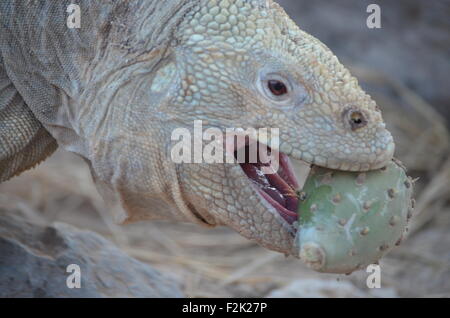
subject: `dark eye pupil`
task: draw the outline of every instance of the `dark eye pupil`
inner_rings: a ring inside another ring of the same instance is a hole
[[[287,89],[286,85],[282,82],[277,80],[269,80],[268,82],[268,86],[272,94],[273,94],[276,96],[280,96],[286,94],[287,94]]]

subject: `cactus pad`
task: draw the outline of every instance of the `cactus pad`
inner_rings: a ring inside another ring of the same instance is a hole
[[[305,199],[299,203],[298,231],[296,241],[300,250],[300,257],[309,267],[320,272],[341,273],[349,273],[378,261],[382,256],[396,245],[400,244],[412,212],[412,180],[407,176],[403,167],[396,161],[392,161],[388,166],[380,170],[361,173],[338,171],[317,167],[313,168],[302,191],[306,194]]]

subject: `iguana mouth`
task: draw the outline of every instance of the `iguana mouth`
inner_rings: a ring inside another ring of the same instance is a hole
[[[299,185],[299,181],[303,185],[304,180],[298,180],[289,158],[286,154],[273,151],[268,146],[262,145],[266,148],[260,152],[261,145],[258,141],[257,145],[258,153],[256,157],[256,162],[250,160],[248,155],[250,151],[248,143],[244,146],[246,156],[244,162],[238,160],[241,167],[244,172],[263,199],[269,203],[280,215],[285,221],[292,225],[298,218],[297,211],[301,186]],[[266,160],[268,158],[262,158],[263,154],[267,154],[271,159],[278,158],[278,162],[274,165],[273,161]],[[235,157],[237,160],[237,151],[235,151]],[[266,173],[269,171],[274,173]]]

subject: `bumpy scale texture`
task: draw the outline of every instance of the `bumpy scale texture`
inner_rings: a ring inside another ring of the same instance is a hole
[[[403,168],[393,161],[385,169],[363,173],[356,173],[337,171],[317,167],[312,170],[303,190],[306,198],[299,206],[299,231],[297,237],[297,243],[300,250],[300,258],[311,268],[321,272],[348,273],[376,262],[387,252],[400,243],[412,214],[412,200],[413,184]]]
[[[391,134],[387,131],[376,103],[360,88],[356,80],[325,45],[310,35],[300,30],[288,17],[281,7],[271,1],[218,1],[210,0],[203,3],[180,27],[182,64],[181,69],[183,78],[177,99],[178,103],[192,107],[195,118],[204,118],[221,127],[225,123],[247,127],[280,127],[281,146],[280,150],[294,158],[333,169],[358,171],[380,168],[393,157],[394,145]],[[275,102],[258,93],[260,79],[274,74],[279,75],[291,84],[291,96],[286,100]],[[349,125],[350,116],[356,113],[363,117],[364,126],[359,129]]]
[[[2,29],[0,36],[1,67],[0,118],[8,117],[7,125],[0,124],[0,136],[5,147],[0,150],[0,181],[5,180],[46,157],[58,145],[83,157],[90,167],[95,183],[120,223],[151,219],[170,219],[212,226],[228,225],[244,236],[270,249],[293,255],[299,253],[293,244],[296,230],[282,218],[274,208],[258,194],[238,164],[175,164],[170,156],[171,134],[177,127],[192,130],[194,120],[202,120],[204,129],[215,127],[222,131],[230,127],[279,128],[280,150],[291,158],[333,169],[359,171],[381,168],[391,160],[394,150],[393,138],[386,129],[376,103],[359,87],[357,82],[324,44],[299,29],[275,2],[263,0],[185,0],[105,1],[78,0],[82,15],[80,30],[66,28],[67,8],[71,1],[30,1],[10,0],[0,2]],[[264,84],[272,78],[284,80],[290,92],[282,98],[272,98]],[[29,110],[32,131],[9,115],[17,116],[7,108],[18,103]],[[32,154],[27,162],[23,162],[23,152]],[[29,144],[43,145],[27,152]],[[10,99],[15,91],[20,98]]]

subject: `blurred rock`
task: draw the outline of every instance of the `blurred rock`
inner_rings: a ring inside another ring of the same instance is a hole
[[[175,282],[163,276],[151,267],[132,258],[121,251],[110,242],[97,234],[92,232],[79,230],[66,224],[58,223],[48,226],[38,219],[31,221],[23,216],[19,210],[0,208],[0,297],[183,297],[183,294]],[[66,284],[66,280],[73,272],[66,272],[67,266],[71,264],[78,264],[81,270],[81,288],[69,289]]]
[[[397,297],[397,294],[394,289],[390,288],[373,289],[369,292],[365,292],[359,289],[350,282],[346,281],[340,281],[329,279],[322,279],[310,278],[308,279],[301,279],[294,281],[290,284],[280,289],[271,292],[267,297],[274,298],[351,298],[374,297]]]

